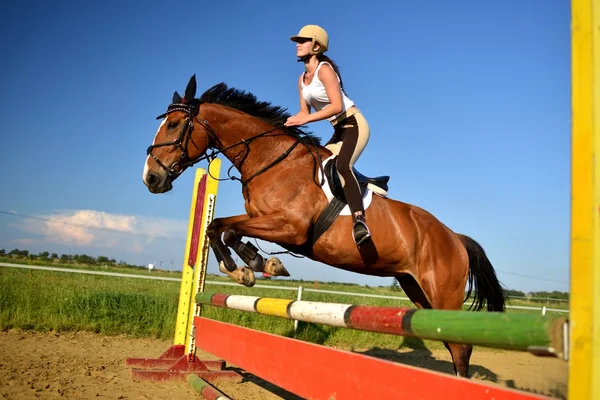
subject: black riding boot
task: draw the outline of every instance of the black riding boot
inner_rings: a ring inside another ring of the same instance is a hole
[[[369,239],[371,235],[368,227],[365,221],[364,215],[353,215],[353,238],[356,244],[359,245],[365,241],[365,240]]]

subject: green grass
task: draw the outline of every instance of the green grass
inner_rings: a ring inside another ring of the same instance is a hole
[[[149,337],[169,340],[173,338],[178,301],[180,282],[161,281],[33,270],[28,270],[0,267],[0,330],[15,328],[39,331],[90,331],[109,335],[122,334],[137,337]],[[254,329],[334,347],[359,350],[375,348],[396,349],[404,347],[416,348],[443,349],[443,343],[374,333],[300,322],[298,331],[294,333],[294,322],[286,319],[232,310],[204,306],[202,314],[206,317]],[[408,301],[304,292],[302,300],[355,304],[409,307],[415,306]],[[247,288],[240,286],[229,286],[207,285],[207,291],[296,300],[297,291],[275,289]],[[352,285],[318,283],[318,289],[401,296],[405,293],[385,288],[369,288]],[[288,282],[275,280],[258,282],[267,285],[296,287],[301,283],[307,288],[314,288],[314,282]],[[511,309],[507,312],[530,313],[534,311]],[[229,279],[209,276],[209,280],[221,280],[231,283]],[[180,274],[170,274],[174,277]]]
[[[18,270],[0,267],[0,329],[17,328],[40,331],[89,331],[108,334],[122,334],[162,338],[172,338],[175,323],[174,318],[177,307],[179,286],[179,282],[138,280],[129,278],[109,277],[34,270]]]

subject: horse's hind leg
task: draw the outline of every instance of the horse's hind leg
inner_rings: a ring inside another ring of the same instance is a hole
[[[396,276],[401,286],[406,294],[415,305],[420,308],[451,309],[460,309],[463,301],[462,292],[448,296],[435,296],[434,287],[429,280],[425,280],[419,284],[412,275],[405,274]],[[469,362],[472,351],[472,346],[463,344],[451,343],[444,342],[445,347],[449,350],[453,360],[454,372],[457,376],[464,377],[468,377]]]
[[[451,343],[444,342],[445,347],[448,349],[452,356],[454,365],[454,371],[457,376],[462,377],[469,378],[468,372],[469,368],[469,363],[473,348],[472,345],[463,344]]]

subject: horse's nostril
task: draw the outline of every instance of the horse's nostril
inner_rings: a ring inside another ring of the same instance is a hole
[[[148,172],[146,177],[146,181],[149,186],[155,186],[159,181],[159,179],[157,175],[153,173],[149,172]]]

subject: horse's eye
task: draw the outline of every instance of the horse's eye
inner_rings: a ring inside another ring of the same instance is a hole
[[[168,129],[172,129],[176,128],[179,124],[178,122],[172,122],[168,123],[167,127]]]

